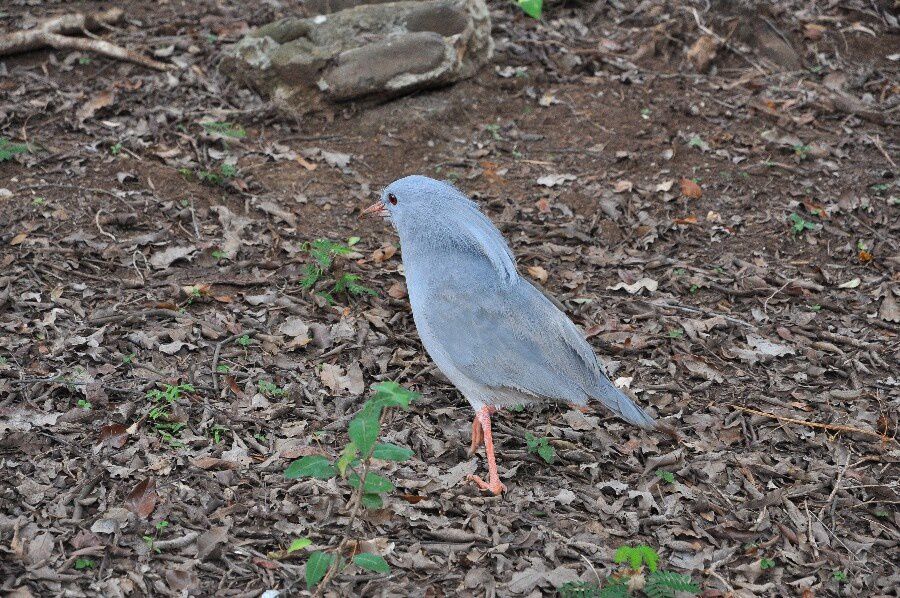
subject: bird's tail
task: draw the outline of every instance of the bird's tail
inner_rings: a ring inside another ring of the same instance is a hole
[[[618,416],[628,422],[643,429],[651,430],[657,428],[657,422],[623,393],[609,380],[604,376],[601,380],[601,386],[593,396]]]

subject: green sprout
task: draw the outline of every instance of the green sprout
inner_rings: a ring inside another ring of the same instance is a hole
[[[348,433],[350,441],[343,449],[339,458],[335,461],[323,455],[313,455],[305,456],[289,464],[284,474],[287,479],[309,478],[327,480],[338,477],[346,482],[353,490],[350,503],[369,509],[383,508],[383,495],[394,490],[394,484],[387,478],[371,470],[376,461],[402,462],[411,458],[413,453],[410,449],[392,444],[379,442],[382,416],[385,410],[397,407],[407,410],[411,402],[419,398],[419,394],[408,390],[394,382],[382,382],[372,386],[375,395],[365,402],[362,408],[349,424]],[[334,572],[348,564],[340,555],[343,544],[330,551],[316,550],[307,557],[305,578],[308,589],[315,588],[334,568]],[[352,563],[363,570],[381,574],[390,572],[390,567],[381,556],[366,552],[354,555]],[[298,550],[309,545],[305,540],[300,541]]]
[[[526,432],[525,438],[528,452],[536,454],[548,464],[552,464],[555,459],[555,449],[548,443],[548,439],[545,437],[536,437],[530,432]]]

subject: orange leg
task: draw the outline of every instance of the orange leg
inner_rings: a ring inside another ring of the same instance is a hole
[[[481,434],[485,447],[488,462],[489,476],[489,482],[485,483],[480,477],[471,474],[468,479],[474,482],[483,490],[488,490],[497,495],[503,492],[506,488],[499,478],[495,456],[491,428],[490,416],[496,409],[489,407],[483,407],[477,414],[473,426],[473,445],[475,445],[474,430],[476,426],[476,421],[481,429]]]
[[[474,455],[483,442],[483,438],[484,438],[481,424],[479,420],[479,416],[477,412],[473,419],[472,426],[472,438],[470,447],[467,453],[469,457]],[[487,410],[489,414],[493,414],[498,410],[494,407],[484,407],[483,410]]]
[[[470,457],[474,455],[483,441],[483,435],[482,428],[477,415],[473,418],[472,427],[472,437],[470,446],[467,454]]]

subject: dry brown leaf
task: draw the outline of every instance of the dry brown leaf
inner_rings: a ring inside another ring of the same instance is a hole
[[[613,190],[617,193],[631,192],[633,189],[633,183],[628,180],[621,180],[616,183]]]
[[[127,443],[128,435],[128,430],[123,424],[111,424],[102,427],[99,436],[99,442],[107,446],[118,449],[123,447]]]
[[[390,244],[386,244],[373,252],[372,257],[373,260],[378,263],[381,263],[390,259],[395,255],[397,250],[395,246]]]
[[[86,120],[94,116],[97,111],[112,104],[114,99],[114,95],[112,91],[107,90],[98,94],[80,106],[77,111],[76,116],[79,123],[82,123]]]
[[[692,180],[686,178],[682,178],[680,183],[681,187],[681,192],[683,196],[692,199],[700,199],[702,196],[702,190],[698,184]]]
[[[688,51],[687,55],[695,67],[698,72],[705,72],[709,67],[715,58],[718,47],[718,42],[711,35],[702,35],[691,47]]]
[[[405,284],[399,282],[395,282],[388,288],[387,294],[391,297],[397,299],[401,299],[405,297],[407,293]]]
[[[10,241],[9,245],[15,246],[21,244],[27,238],[29,233],[25,231],[18,234]]]
[[[148,518],[152,513],[155,508],[158,496],[157,497],[155,479],[151,478],[147,478],[141,482],[130,492],[126,498],[125,505],[127,509],[144,519]]]
[[[549,276],[547,271],[543,267],[539,266],[529,266],[527,270],[530,276],[542,284],[547,282]]]
[[[823,26],[818,24],[812,23],[807,23],[804,27],[804,37],[811,41],[816,41],[822,38],[824,33],[827,29]]]

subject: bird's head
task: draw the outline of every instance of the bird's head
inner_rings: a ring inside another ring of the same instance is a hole
[[[399,230],[405,224],[422,223],[436,219],[445,219],[471,208],[472,202],[449,183],[418,175],[413,175],[396,180],[384,189],[379,200],[364,210],[361,215],[377,215],[390,219]]]

